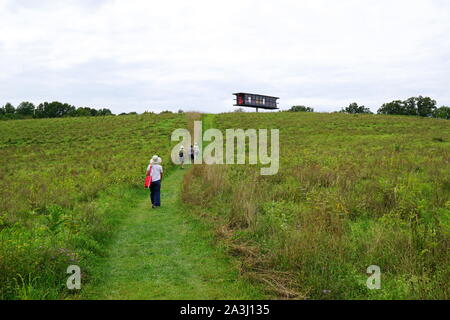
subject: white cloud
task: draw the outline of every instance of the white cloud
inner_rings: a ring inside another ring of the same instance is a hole
[[[442,104],[450,104],[450,94],[447,89],[450,76],[450,43],[447,38],[450,31],[450,3],[442,0],[390,0],[368,1],[352,0],[276,1],[159,1],[131,0],[101,1],[95,0],[67,1],[0,0],[0,103],[21,101],[62,100],[76,105],[109,106],[116,112],[168,107],[218,112],[232,109],[232,91],[253,91],[281,97],[281,107],[287,107],[292,104],[308,104],[320,111],[336,110],[354,100],[376,109],[384,101],[421,94],[432,96]]]

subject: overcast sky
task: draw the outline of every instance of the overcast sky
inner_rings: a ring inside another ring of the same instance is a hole
[[[282,110],[297,104],[314,107],[316,111],[335,111],[355,101],[376,111],[382,103],[418,95],[428,95],[437,100],[439,105],[450,105],[450,0],[362,0],[226,1],[72,0],[0,0],[0,104],[11,102],[16,105],[25,100],[36,103],[55,100],[79,106],[106,107],[116,113],[133,111],[190,110],[221,112],[234,110],[232,93],[241,91],[279,96]]]

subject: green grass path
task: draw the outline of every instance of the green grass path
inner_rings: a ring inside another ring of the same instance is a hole
[[[147,191],[137,194],[138,205],[125,216],[113,241],[109,247],[110,251],[107,257],[100,260],[98,274],[101,279],[96,279],[84,288],[82,297],[86,299],[260,299],[264,297],[260,290],[248,281],[240,277],[234,260],[227,255],[222,248],[214,243],[214,235],[208,227],[187,212],[180,200],[180,194],[183,175],[187,169],[175,169],[162,183],[162,207],[158,209],[151,209]]]

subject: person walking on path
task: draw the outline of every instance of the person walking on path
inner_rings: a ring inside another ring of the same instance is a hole
[[[162,163],[162,159],[156,155],[153,156],[147,169],[147,175],[151,175],[152,181],[150,187],[150,199],[152,204],[152,208],[157,208],[161,206],[160,197],[161,183],[163,176],[163,168],[161,164]]]
[[[190,150],[190,156],[191,162],[193,165],[194,161],[195,154],[193,145],[191,145]]]
[[[184,146],[181,146],[180,150],[179,151],[179,159],[181,166],[181,168],[184,168]]]
[[[200,151],[199,147],[197,143],[195,143],[194,146],[194,159],[197,160],[199,155]]]

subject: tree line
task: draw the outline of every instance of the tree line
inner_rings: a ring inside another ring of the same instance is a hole
[[[41,103],[37,106],[30,102],[22,102],[15,108],[11,103],[7,103],[0,108],[0,120],[40,118],[80,117],[114,115],[111,110],[106,108],[98,109],[86,107],[78,107],[65,103],[56,101],[52,102],[45,102]],[[397,100],[383,104],[377,111],[378,114],[392,115],[405,115],[437,118],[450,119],[450,108],[446,106],[437,107],[436,101],[428,97],[417,96],[419,97],[412,97],[403,101]],[[363,105],[359,105],[356,103],[351,104],[337,112],[351,114],[372,114],[371,110]],[[287,112],[314,112],[313,108],[300,105],[296,105],[291,107]],[[132,111],[131,113],[123,113],[119,115],[134,114],[138,114]],[[245,111],[239,109],[235,112]]]
[[[403,101],[399,100],[395,100],[391,102],[383,104],[377,111],[378,114],[391,115],[404,115],[450,119],[450,108],[446,106],[437,107],[437,102],[429,97],[417,96],[419,97],[412,97]],[[352,103],[347,107],[343,108],[337,112],[351,114],[374,114],[371,110],[363,105],[359,105],[356,103]],[[287,111],[292,112],[314,112],[314,109],[306,106],[293,106]]]
[[[41,103],[37,106],[30,102],[22,102],[16,108],[10,103],[6,103],[4,106],[0,107],[0,120],[26,119],[37,118],[50,118],[73,117],[103,116],[114,115],[110,110],[105,108],[99,109],[84,107],[78,107],[65,103],[55,101],[53,102],[45,102]]]

